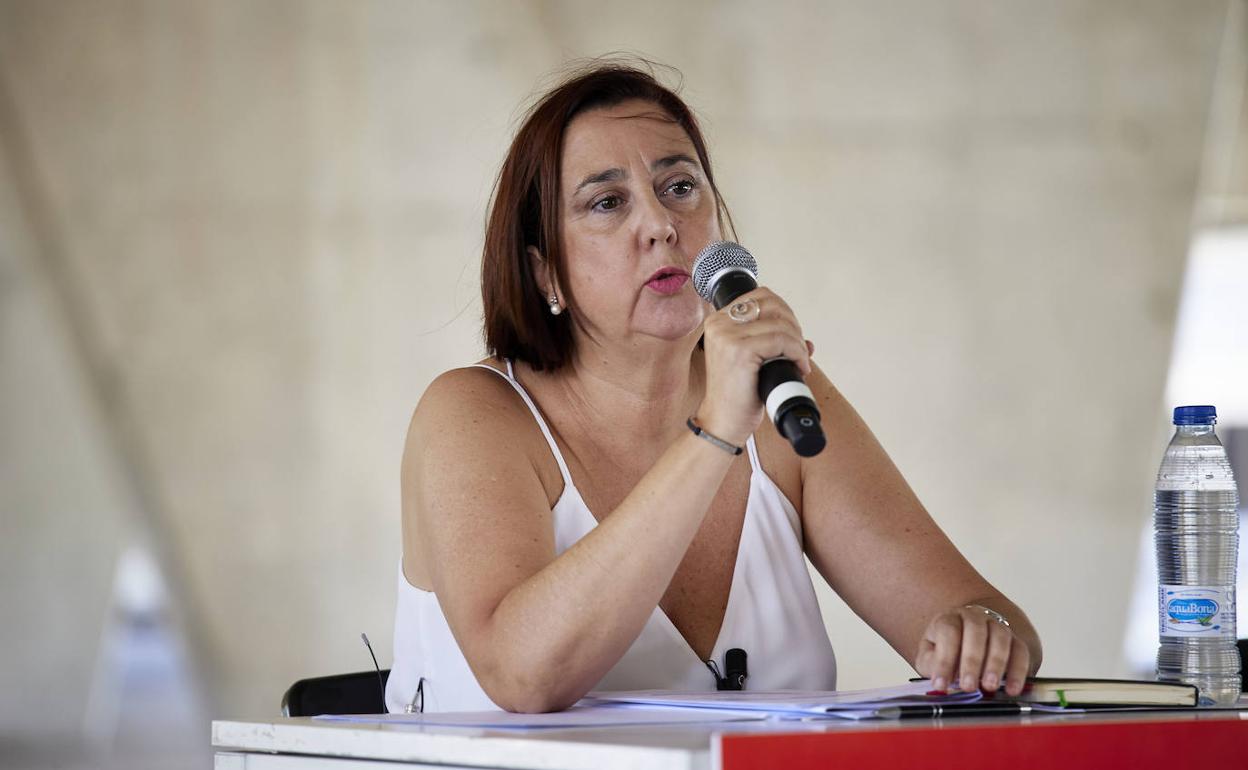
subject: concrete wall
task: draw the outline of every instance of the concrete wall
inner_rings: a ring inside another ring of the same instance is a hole
[[[11,730],[58,734],[78,730],[94,669],[101,630],[108,612],[114,564],[126,533],[134,527],[134,502],[98,401],[93,397],[69,318],[63,313],[48,271],[40,269],[40,255],[28,215],[17,194],[12,157],[0,145],[0,618],[0,736]]]
[[[197,3],[0,0],[0,82],[11,104],[0,127],[28,173],[0,189],[4,224],[46,233],[23,247],[5,236],[3,470],[23,480],[0,488],[6,523],[5,578],[4,715],[21,710],[37,681],[58,694],[79,676],[56,661],[90,659],[102,597],[74,589],[30,554],[52,547],[58,560],[106,573],[116,521],[151,516],[223,715],[266,715],[291,679],[370,666],[358,634],[366,630],[388,663],[398,540],[397,466],[407,418],[428,380],[480,355],[477,268],[485,199],[521,105],[567,57],[635,49],[682,70],[686,95],[705,119],[720,177],[743,241],[761,258],[766,282],[790,298],[830,375],[862,412],[934,515],[980,569],[1030,611],[1045,638],[1049,673],[1120,675],[1121,623],[1165,416],[1161,397],[1227,0],[1029,3],[930,2],[680,3]],[[910,674],[904,663],[825,591],[825,609],[846,687],[885,684]],[[111,396],[100,425],[132,435],[121,461],[107,450],[63,467],[57,449],[86,446],[71,411],[56,431],[31,416],[40,402],[71,407],[91,371]],[[115,483],[147,513],[124,511],[87,483]],[[49,275],[60,291],[29,300],[26,275]],[[51,327],[23,330],[68,311],[79,344]],[[78,624],[45,624],[50,608],[73,609]],[[62,490],[71,488],[108,510],[108,518]],[[97,362],[75,374],[80,356]]]

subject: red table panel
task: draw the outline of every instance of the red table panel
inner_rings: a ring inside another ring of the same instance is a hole
[[[815,733],[722,735],[718,752],[722,770],[752,770],[756,768],[783,768],[787,770],[851,768],[855,770],[925,768],[1037,770],[1041,768],[1067,770],[1101,770],[1124,767],[1133,770],[1175,770],[1188,767],[1216,770],[1248,769],[1248,719],[1228,718],[1215,719],[1103,721],[1019,724],[931,725],[870,730],[837,730]]]

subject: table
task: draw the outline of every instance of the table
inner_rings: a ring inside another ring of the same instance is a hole
[[[459,728],[330,722],[304,718],[284,718],[257,722],[213,721],[212,729],[216,770],[375,770],[405,768],[514,768],[518,770],[742,770],[777,767],[789,770],[844,767],[866,770],[874,768],[948,767],[960,770],[1054,768],[1065,770],[1124,768],[1139,770],[1209,767],[1217,770],[1248,769],[1248,711],[1197,710],[1182,712],[1071,714],[998,718],[853,722],[744,722],[662,726],[564,729],[523,732]]]

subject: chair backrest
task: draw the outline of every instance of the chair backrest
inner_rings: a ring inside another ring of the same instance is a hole
[[[283,694],[281,706],[283,715],[292,717],[311,716],[322,714],[372,714],[385,713],[384,688],[390,672],[387,668],[379,673],[374,670],[298,680]]]

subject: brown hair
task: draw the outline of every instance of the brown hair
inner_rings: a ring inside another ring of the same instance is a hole
[[[714,195],[721,232],[726,218],[731,232],[731,217],[715,185],[705,141],[692,111],[675,92],[657,81],[650,61],[597,60],[579,67],[539,99],[528,112],[511,145],[495,183],[485,234],[482,264],[483,331],[487,350],[493,356],[520,359],[537,369],[556,370],[570,359],[574,345],[575,300],[566,285],[563,292],[572,312],[552,316],[525,248],[532,245],[550,262],[556,279],[565,269],[560,234],[560,179],[562,146],[566,128],[577,115],[596,108],[605,108],[636,99],[653,103],[684,129],[694,146],[709,185]]]

